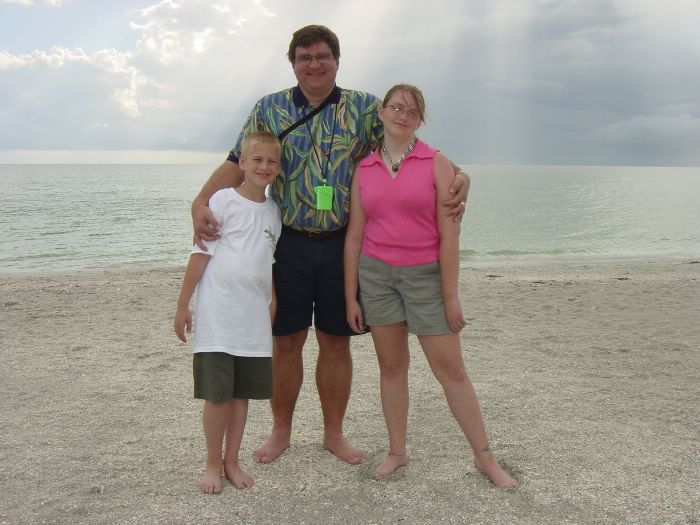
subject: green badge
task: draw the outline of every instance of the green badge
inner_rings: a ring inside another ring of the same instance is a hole
[[[333,194],[333,187],[326,184],[326,179],[323,179],[324,185],[320,186],[315,186],[314,188],[316,195],[316,210],[332,210]]]

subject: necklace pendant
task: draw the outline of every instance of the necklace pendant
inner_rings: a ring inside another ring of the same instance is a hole
[[[400,165],[398,164],[392,164],[392,166],[391,168],[394,173],[398,172],[399,170]]]

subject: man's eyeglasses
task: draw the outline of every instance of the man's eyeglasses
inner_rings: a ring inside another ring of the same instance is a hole
[[[329,63],[335,59],[333,53],[320,53],[316,55],[305,54],[296,56],[295,59],[295,63],[306,65],[310,65],[314,59],[320,63],[325,64]]]
[[[405,114],[409,118],[414,120],[416,119],[420,119],[420,112],[410,109],[408,109],[402,106],[395,106],[390,104],[386,106],[384,106],[389,108],[395,115],[400,116]]]

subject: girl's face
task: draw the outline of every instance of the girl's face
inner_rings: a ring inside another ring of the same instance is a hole
[[[379,108],[379,118],[384,123],[385,132],[398,137],[408,136],[412,137],[421,124],[421,120],[419,108],[411,94],[404,91],[398,91],[392,95],[387,104]]]

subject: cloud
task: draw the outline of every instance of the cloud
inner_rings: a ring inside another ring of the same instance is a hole
[[[0,0],[0,3],[21,5],[24,6],[30,6],[38,4],[42,4],[54,7],[60,7],[66,4],[69,0],[44,0],[40,2],[35,2],[32,0]]]
[[[196,59],[216,44],[225,44],[240,29],[254,19],[257,24],[274,17],[273,13],[258,1],[222,1],[218,3],[202,0],[193,0],[186,2],[176,2],[172,0],[163,0],[159,3],[139,11],[140,22],[132,22],[131,27],[141,32],[142,36],[138,43],[136,53],[151,56],[163,65],[171,65],[181,62]]]
[[[672,163],[680,146],[689,149],[685,162],[700,163],[700,151],[689,145],[698,135],[700,69],[688,66],[700,60],[700,33],[695,29],[700,7],[695,1],[667,0],[661,5],[651,0],[485,0],[426,2],[415,0],[356,0],[353,4],[299,0],[293,6],[282,0],[155,0],[150,4],[145,0],[141,9],[111,8],[110,24],[86,22],[86,33],[60,45],[12,52],[10,36],[0,53],[0,121],[8,124],[0,129],[2,148],[142,149],[226,150],[232,144],[249,109],[258,97],[295,83],[285,55],[291,32],[306,23],[323,23],[340,36],[342,52],[338,85],[382,94],[394,83],[405,81],[418,85],[426,95],[429,121],[420,134],[459,162],[605,162],[642,155],[647,162]],[[71,17],[102,12],[90,3],[56,1]],[[83,38],[95,31],[115,32],[105,45],[92,46]]]
[[[5,51],[0,51],[0,70],[4,69],[23,68],[35,68],[44,65],[56,69],[63,67],[68,63],[73,62],[82,62],[87,63],[91,62],[91,58],[80,48],[71,49],[55,46],[48,52],[36,50],[30,54],[20,55],[13,55]]]
[[[686,113],[672,116],[655,115],[649,116],[637,116],[602,127],[594,132],[593,136],[603,142],[614,144],[633,144],[645,146],[663,143],[673,143],[691,136],[696,138],[696,144],[700,144],[700,117]]]
[[[163,1],[133,13],[132,27],[140,34],[130,50],[105,49],[90,53],[79,47],[57,46],[24,54],[16,54],[0,49],[0,98],[6,102],[0,109],[0,120],[16,124],[0,131],[0,142],[4,148],[25,149],[37,144],[45,148],[174,148],[222,150],[235,140],[235,131],[216,117],[232,100],[241,102],[239,122],[251,104],[259,83],[254,78],[243,85],[235,80],[239,70],[258,65],[271,54],[282,56],[281,47],[261,45],[275,40],[261,35],[251,37],[247,29],[249,25],[259,28],[275,16],[260,0],[211,2],[200,0],[186,2]],[[243,52],[249,42],[260,48],[256,54]],[[211,128],[213,119],[222,129]],[[276,73],[266,77],[275,83]]]
[[[139,94],[142,87],[150,83],[149,79],[131,63],[131,54],[119,52],[113,49],[99,51],[95,53],[89,54],[79,48],[70,49],[58,46],[54,46],[47,52],[36,50],[30,54],[22,55],[13,55],[4,51],[0,51],[0,70],[4,70],[26,68],[36,70],[43,67],[55,70],[64,69],[73,64],[82,64],[96,69],[109,75],[110,79],[108,83],[113,86],[113,99],[125,114],[131,117],[137,117],[141,115],[139,107]]]

